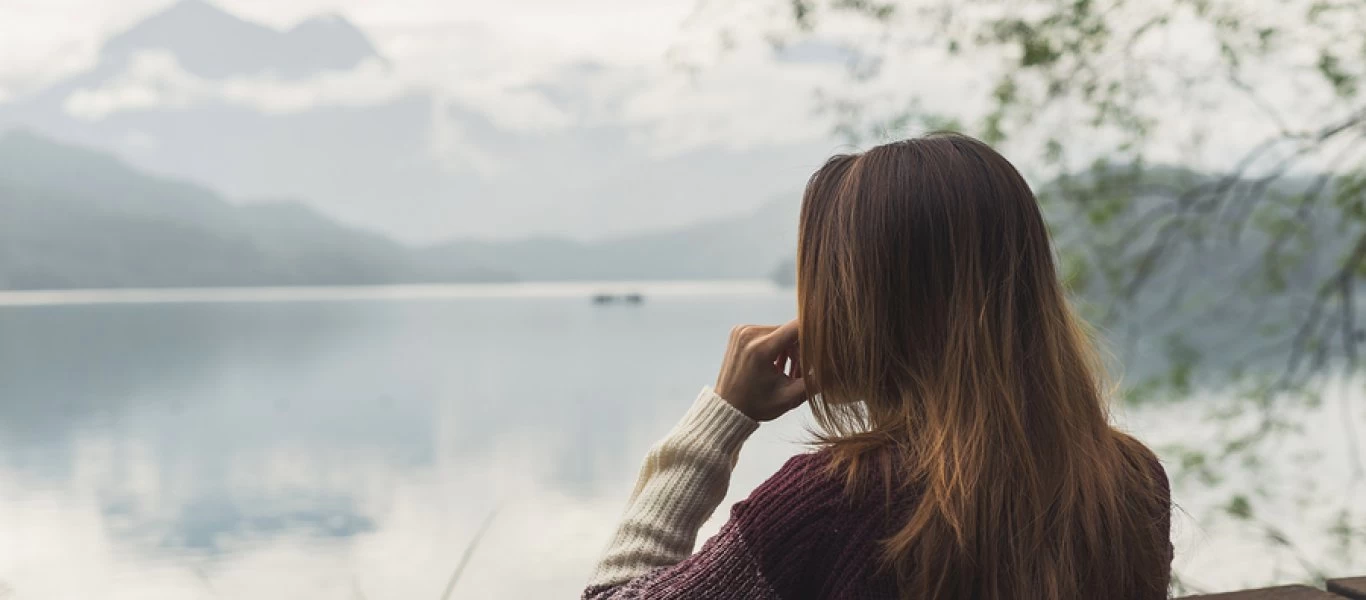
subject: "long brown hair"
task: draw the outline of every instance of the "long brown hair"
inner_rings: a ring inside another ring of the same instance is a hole
[[[955,134],[937,134],[834,157],[812,176],[803,199],[798,256],[800,351],[822,439],[853,485],[867,467],[894,474],[903,496],[915,496],[883,544],[887,566],[895,570],[903,597],[942,600],[1061,600],[1165,597],[1169,563],[1167,530],[1162,526],[1166,483],[1150,451],[1109,425],[1102,373],[1082,323],[1074,316],[1058,278],[1046,225],[1029,186],[1009,162],[983,142]]]

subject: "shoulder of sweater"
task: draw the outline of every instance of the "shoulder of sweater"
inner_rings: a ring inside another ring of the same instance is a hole
[[[857,500],[850,495],[842,470],[831,468],[833,456],[827,450],[794,456],[768,480],[756,488],[749,498],[736,504],[732,512],[733,533],[740,538],[765,578],[782,597],[812,597],[816,590],[828,590],[831,579],[840,580],[849,574],[842,567],[831,570],[833,565],[876,565],[877,542],[886,536],[885,504],[880,494]],[[855,580],[868,575],[859,570]]]
[[[733,507],[732,516],[741,528],[773,526],[781,522],[786,526],[797,525],[805,521],[821,518],[844,503],[846,490],[842,478],[831,472],[829,453],[822,451],[799,454],[791,458],[767,480],[754,489],[748,497]]]
[[[823,491],[842,494],[844,485],[841,477],[831,470],[832,455],[827,449],[797,454],[788,459],[781,468],[755,490],[755,495],[779,495],[795,493]]]
[[[827,449],[819,449],[796,454],[788,459],[775,475],[796,479],[810,479],[814,481],[827,480],[834,480],[830,475],[829,469],[833,454]]]

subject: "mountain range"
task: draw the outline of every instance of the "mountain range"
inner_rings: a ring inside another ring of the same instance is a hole
[[[797,206],[795,199],[770,202],[756,212],[682,228],[588,243],[546,238],[517,241],[463,241],[423,246],[406,245],[375,233],[343,225],[302,203],[283,200],[236,205],[204,186],[144,173],[108,153],[62,144],[21,130],[0,136],[0,289],[376,284],[465,281],[550,280],[603,280],[765,277],[795,243]]]

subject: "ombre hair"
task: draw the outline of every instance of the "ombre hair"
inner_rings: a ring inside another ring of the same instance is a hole
[[[1006,159],[982,142],[957,134],[936,134],[833,157],[811,177],[803,199],[797,265],[801,358],[821,439],[854,488],[866,469],[878,469],[903,488],[887,491],[915,497],[884,544],[886,565],[895,571],[903,597],[940,600],[1075,600],[1165,597],[1170,565],[1165,477],[1149,449],[1109,425],[1103,372],[1083,323],[1073,314],[1057,274],[1047,228],[1030,186]]]

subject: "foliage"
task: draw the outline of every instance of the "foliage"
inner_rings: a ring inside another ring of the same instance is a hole
[[[1263,465],[1289,441],[1312,436],[1302,418],[1320,403],[1329,381],[1357,381],[1361,340],[1357,298],[1366,268],[1366,2],[1321,0],[791,0],[753,1],[767,19],[760,37],[778,46],[807,40],[836,45],[857,54],[846,77],[819,89],[820,108],[836,118],[839,133],[856,143],[941,128],[961,129],[1007,150],[1035,181],[1050,182],[1037,188],[1062,252],[1062,269],[1091,318],[1126,343],[1126,361],[1161,356],[1163,367],[1131,380],[1130,393],[1138,398],[1188,397],[1212,388],[1237,400],[1208,410],[1217,438],[1167,450],[1180,458],[1173,478],[1226,494],[1222,515],[1261,533],[1268,550],[1289,552],[1312,579],[1335,567],[1306,557],[1328,554],[1350,565],[1353,549],[1366,541],[1360,494],[1364,473],[1352,423],[1361,419],[1360,390],[1344,395],[1343,416],[1351,481],[1345,494],[1308,493],[1289,484],[1276,488],[1261,477]],[[1306,551],[1261,507],[1283,503],[1294,497],[1333,515],[1316,526],[1336,548]],[[717,26],[731,40],[743,24],[720,22]]]

